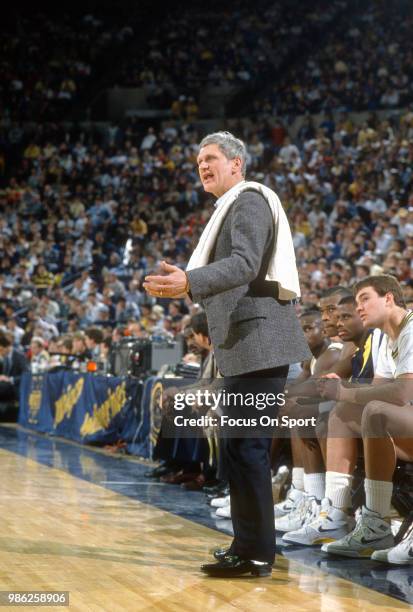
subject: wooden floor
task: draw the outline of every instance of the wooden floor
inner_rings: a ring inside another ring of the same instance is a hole
[[[364,587],[278,556],[277,567],[271,578],[219,580],[204,577],[197,569],[199,564],[210,558],[209,552],[214,546],[228,542],[229,537],[205,527],[72,476],[64,470],[45,466],[32,459],[0,449],[1,483],[0,512],[0,590],[49,590],[70,592],[70,610],[132,610],[176,611],[233,610],[258,611],[277,610],[334,612],[352,610],[412,610],[408,605]]]

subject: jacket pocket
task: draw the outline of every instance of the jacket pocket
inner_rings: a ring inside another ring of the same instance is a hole
[[[265,306],[259,303],[254,303],[242,304],[238,305],[236,309],[231,313],[230,318],[230,323],[236,323],[253,319],[265,319],[268,315]]]

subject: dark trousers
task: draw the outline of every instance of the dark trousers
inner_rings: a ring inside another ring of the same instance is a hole
[[[18,394],[15,386],[11,382],[0,381],[0,402],[15,401],[18,399]]]
[[[269,437],[249,435],[243,432],[243,437],[227,437],[221,441],[221,449],[225,451],[223,459],[230,488],[231,512],[234,534],[231,552],[243,558],[273,563],[275,556],[275,535],[270,456],[271,444],[271,430],[267,429]],[[244,394],[253,389],[257,392],[272,393],[276,395],[283,392],[288,372],[288,365],[276,368],[259,371],[236,377],[224,377],[223,384],[227,391]],[[248,411],[242,410],[242,415],[259,418],[260,414],[251,406]],[[277,415],[277,406],[266,408],[265,414]],[[235,416],[232,408],[227,414]]]

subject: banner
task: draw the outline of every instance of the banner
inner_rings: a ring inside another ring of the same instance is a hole
[[[21,381],[20,391],[19,424],[37,431],[57,435],[84,443],[101,444],[111,444],[121,439],[127,441],[132,439],[141,418],[141,405],[142,383],[136,379],[103,376],[91,374],[78,374],[70,371],[63,370],[39,375],[24,374]],[[150,429],[147,423],[144,429]]]
[[[157,444],[163,415],[163,401],[167,390],[172,388],[179,387],[184,384],[188,384],[188,380],[181,378],[162,378],[155,376],[150,376],[142,383],[141,404],[140,418],[138,420],[133,436],[124,439],[131,440],[126,449],[132,454],[147,457],[154,458],[154,450]]]
[[[120,440],[126,441],[128,453],[151,459],[157,444],[163,415],[165,394],[173,396],[173,389],[192,382],[182,378],[161,378],[153,376],[143,380],[126,377],[109,377],[87,373],[79,374],[66,369],[43,374],[33,375],[26,372],[22,377],[20,388],[19,424],[32,430],[59,436],[80,442],[99,445],[112,444]],[[170,440],[168,454],[186,461],[198,461],[202,445],[200,441]]]

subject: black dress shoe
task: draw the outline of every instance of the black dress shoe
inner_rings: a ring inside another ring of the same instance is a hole
[[[270,576],[272,571],[272,565],[269,563],[265,563],[252,560],[245,560],[235,555],[233,556],[227,556],[217,563],[205,564],[200,567],[201,571],[212,577],[216,577],[229,578],[250,575],[254,577],[263,577]]]
[[[216,549],[213,551],[213,555],[216,560],[220,561],[226,557],[226,556],[231,555],[231,550],[230,546],[225,548],[220,548]]]
[[[217,489],[214,493],[207,493],[207,497],[208,501],[215,498],[228,496],[230,492],[228,487],[223,487],[225,488],[221,488]],[[204,486],[204,491],[205,493],[206,489]]]
[[[176,470],[166,465],[161,465],[151,470],[144,473],[144,477],[147,478],[158,478],[162,476],[164,476]]]
[[[228,489],[228,493],[225,494],[229,494],[229,488],[227,484],[222,482],[213,486],[205,486],[204,488],[204,492],[209,496],[221,496],[221,493]]]

